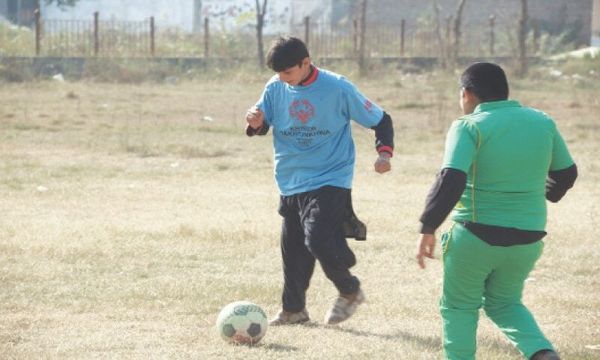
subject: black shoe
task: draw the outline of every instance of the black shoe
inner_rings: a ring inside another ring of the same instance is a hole
[[[560,358],[558,354],[552,350],[547,349],[543,349],[535,353],[530,359],[531,360],[560,360]]]

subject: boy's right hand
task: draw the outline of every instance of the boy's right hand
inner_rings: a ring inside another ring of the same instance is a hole
[[[248,124],[251,128],[256,130],[260,129],[263,125],[264,121],[264,114],[258,107],[254,106],[247,110],[246,116],[246,120]]]

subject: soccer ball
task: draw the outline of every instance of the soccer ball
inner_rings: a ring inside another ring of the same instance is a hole
[[[261,338],[265,335],[268,325],[267,318],[264,312],[259,306],[247,301],[239,301],[228,304],[224,307],[219,314],[216,324],[219,333],[223,339],[231,343],[253,345],[259,342]]]

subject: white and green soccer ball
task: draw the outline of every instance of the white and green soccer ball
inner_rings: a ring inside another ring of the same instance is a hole
[[[224,307],[219,314],[216,324],[218,332],[223,339],[231,343],[253,345],[257,343],[263,338],[266,333],[268,325],[267,318],[263,310],[257,305],[247,301],[239,301],[228,304]]]

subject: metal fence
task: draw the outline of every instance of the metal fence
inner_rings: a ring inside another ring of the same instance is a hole
[[[206,19],[203,33],[189,33],[173,28],[162,28],[154,22],[154,18],[139,22],[127,21],[100,21],[100,15],[96,13],[88,20],[64,20],[42,19],[37,16],[35,29],[13,32],[0,28],[0,55],[17,56],[100,57],[165,57],[214,58],[256,58],[257,42],[255,34],[247,32],[230,32],[212,29]],[[403,20],[399,27],[374,26],[368,27],[365,34],[366,46],[366,56],[372,58],[401,57],[437,57],[440,53],[441,45],[433,29],[416,25],[406,25]],[[338,29],[332,30],[320,24],[311,24],[307,21],[291,29],[291,33],[307,41],[313,57],[326,58],[355,58],[357,54],[357,31],[351,29]],[[461,40],[460,56],[496,56],[509,54],[490,54],[490,36],[486,29],[471,29],[464,30]],[[273,36],[265,35],[264,41],[267,45]],[[1,44],[13,44],[5,47]]]
[[[100,54],[107,56],[148,56],[150,49],[149,21],[138,22],[122,21],[99,21],[96,33],[93,21],[69,20],[50,20],[43,23],[40,53],[47,56],[81,56],[85,57]]]

